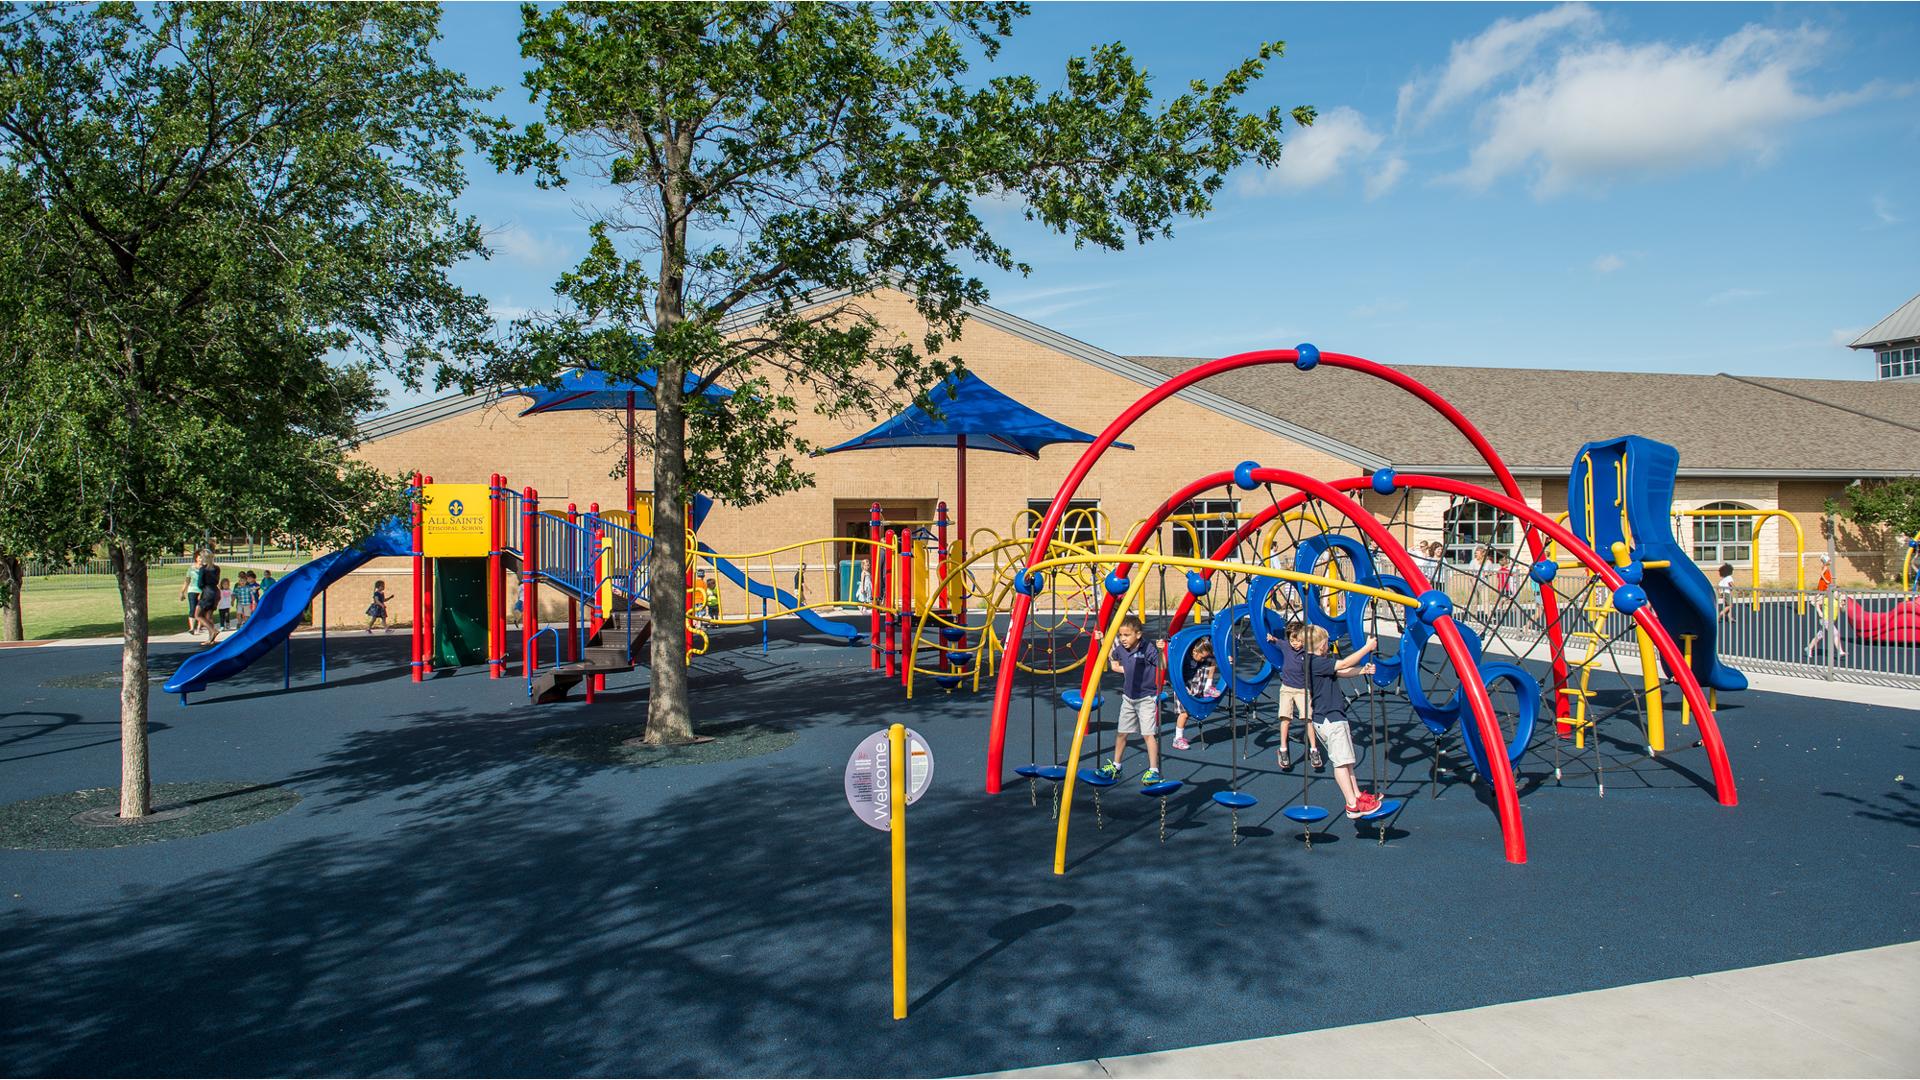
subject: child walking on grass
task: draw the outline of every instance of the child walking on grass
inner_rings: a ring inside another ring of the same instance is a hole
[[[383,623],[383,632],[391,632],[391,627],[388,616],[389,597],[385,591],[386,587],[384,580],[375,580],[371,601],[366,610],[368,618],[367,631],[371,635],[375,622]]]
[[[1182,678],[1187,689],[1196,698],[1203,701],[1216,700],[1222,692],[1219,672],[1211,641],[1202,639],[1194,644],[1183,664]],[[1183,706],[1177,704],[1176,727],[1173,748],[1184,751],[1191,747],[1184,733],[1189,717]]]
[[[1149,767],[1140,779],[1144,785],[1161,781],[1157,735],[1158,715],[1158,672],[1160,656],[1155,644],[1146,637],[1141,619],[1130,614],[1122,620],[1110,658],[1110,671],[1122,675],[1122,700],[1113,757],[1098,770],[1104,777],[1118,778],[1127,735],[1138,732],[1148,755]]]
[[[1376,793],[1359,791],[1354,773],[1357,759],[1346,709],[1346,701],[1339,684],[1341,676],[1370,675],[1375,667],[1365,661],[1376,647],[1377,641],[1370,637],[1361,648],[1337,661],[1329,655],[1328,633],[1321,627],[1309,626],[1305,631],[1310,718],[1334,771],[1334,778],[1344,797],[1346,818],[1359,819],[1381,808],[1381,799]]]

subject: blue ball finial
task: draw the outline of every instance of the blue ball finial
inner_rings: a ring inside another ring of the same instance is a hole
[[[1129,586],[1129,581],[1127,577],[1122,575],[1117,570],[1107,575],[1104,583],[1106,591],[1112,596],[1121,596],[1126,592]]]
[[[1440,618],[1450,615],[1453,610],[1453,603],[1450,597],[1438,590],[1428,590],[1418,597],[1417,615],[1422,622],[1431,625],[1437,622]]]
[[[1395,471],[1390,467],[1383,467],[1374,471],[1371,478],[1371,485],[1373,490],[1380,495],[1391,495],[1395,489],[1396,481]]]
[[[1197,571],[1189,571],[1186,578],[1188,591],[1196,597],[1206,595],[1210,590],[1211,583],[1209,578]]]
[[[1313,369],[1318,363],[1320,359],[1320,352],[1316,346],[1308,343],[1302,343],[1296,346],[1297,357],[1296,366],[1300,371],[1308,371]]]
[[[1556,578],[1558,567],[1553,560],[1543,559],[1533,563],[1529,570],[1529,576],[1537,583],[1543,585],[1551,583]]]
[[[1637,584],[1628,584],[1615,589],[1612,595],[1613,603],[1616,609],[1625,614],[1632,614],[1647,603],[1646,592]]]
[[[1043,591],[1045,579],[1043,573],[1037,570],[1016,572],[1014,580],[1014,587],[1017,592],[1023,595],[1034,596]]]
[[[1619,568],[1619,574],[1624,581],[1632,585],[1638,585],[1643,582],[1645,569],[1641,561],[1637,560],[1630,561],[1626,566]]]
[[[1241,489],[1251,491],[1257,487],[1258,483],[1254,478],[1254,471],[1262,467],[1258,462],[1248,460],[1240,463],[1234,468],[1233,473],[1235,482]]]

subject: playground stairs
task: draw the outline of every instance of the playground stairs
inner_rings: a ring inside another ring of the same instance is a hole
[[[623,673],[633,670],[637,657],[643,655],[651,634],[652,617],[643,607],[612,611],[601,626],[588,640],[579,660],[561,663],[536,674],[530,684],[531,701],[536,704],[548,704],[567,700],[571,691],[590,676]],[[631,628],[630,649],[628,634],[629,624]]]

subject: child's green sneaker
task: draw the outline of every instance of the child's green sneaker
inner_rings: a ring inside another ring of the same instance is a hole
[[[1150,768],[1141,775],[1141,781],[1143,785],[1151,785],[1160,782],[1163,778],[1161,772],[1156,769]]]
[[[1117,778],[1119,774],[1119,767],[1115,761],[1109,759],[1106,763],[1100,766],[1098,770],[1099,775],[1111,779]]]

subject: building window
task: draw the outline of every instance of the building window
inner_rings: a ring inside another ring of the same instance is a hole
[[[1232,536],[1241,523],[1237,518],[1239,503],[1237,499],[1200,499],[1187,502],[1176,510],[1177,515],[1199,517],[1184,523],[1174,522],[1168,526],[1172,531],[1172,554],[1181,557],[1210,558],[1218,548]],[[1197,537],[1203,551],[1194,552],[1194,542]]]
[[[1096,499],[1072,499],[1064,513],[1056,534],[1058,540],[1091,548],[1100,538],[1098,534],[1100,500]],[[1024,515],[1028,539],[1033,537],[1052,504],[1053,499],[1029,499],[1027,505],[1031,513]]]
[[[1472,564],[1476,548],[1487,547],[1510,550],[1517,536],[1515,519],[1483,503],[1468,501],[1449,509],[1443,517],[1445,560],[1458,564]]]
[[[1752,565],[1755,518],[1747,516],[1716,516],[1697,516],[1693,517],[1691,556],[1695,562],[1705,566],[1716,566],[1724,562],[1743,567]],[[1740,503],[1723,501],[1710,504],[1702,509],[1711,510],[1752,510]]]

